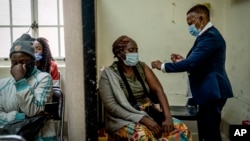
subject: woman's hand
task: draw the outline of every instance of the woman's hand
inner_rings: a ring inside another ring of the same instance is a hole
[[[150,117],[144,116],[140,121],[140,123],[146,126],[152,133],[155,138],[160,138],[162,134],[162,132],[161,127],[156,123],[158,122],[156,122],[152,119]]]
[[[162,123],[162,128],[163,132],[167,132],[166,133],[170,132],[174,130],[174,127],[172,117],[169,117],[165,119]]]

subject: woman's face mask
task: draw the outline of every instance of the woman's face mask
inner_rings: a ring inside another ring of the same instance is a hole
[[[124,64],[128,66],[134,66],[138,63],[139,59],[139,57],[138,53],[126,53],[126,60],[123,60]]]
[[[42,58],[42,54],[39,53],[35,53],[35,59],[36,57],[35,61],[40,61]]]

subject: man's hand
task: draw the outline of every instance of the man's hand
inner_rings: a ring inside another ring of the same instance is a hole
[[[171,56],[171,61],[174,62],[178,62],[184,59],[184,57],[182,57],[182,56],[178,54],[172,53]]]
[[[16,81],[20,80],[24,78],[26,72],[25,65],[26,64],[16,64],[18,65],[14,65],[11,69],[10,71],[12,76],[14,77]]]
[[[140,123],[146,126],[152,133],[155,138],[160,138],[162,134],[162,131],[160,126],[152,119],[150,117],[144,116],[140,121]]]
[[[151,67],[154,69],[155,68],[159,70],[161,70],[161,68],[162,62],[158,60],[154,61],[151,62]]]

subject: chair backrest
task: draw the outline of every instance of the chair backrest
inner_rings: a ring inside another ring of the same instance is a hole
[[[59,87],[53,87],[53,90],[52,103],[49,103],[45,105],[45,111],[49,113],[50,114],[52,119],[55,120],[59,121],[59,130],[57,130],[57,136],[59,136],[59,141],[63,141],[63,137],[64,121],[64,95],[62,91]]]
[[[57,87],[53,87],[53,91],[52,102],[54,103],[58,103],[58,108],[57,112],[58,116],[56,116],[57,121],[58,120],[61,120],[63,116],[64,111],[63,113],[64,107],[63,109],[64,105],[64,97],[63,93],[61,89]]]
[[[62,90],[58,87],[53,87],[52,103],[46,103],[45,106],[45,111],[49,113],[50,114],[52,119],[57,120],[61,120],[63,115],[63,109],[64,103],[63,94]]]

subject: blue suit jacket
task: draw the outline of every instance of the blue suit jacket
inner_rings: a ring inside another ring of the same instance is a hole
[[[233,97],[233,94],[230,82],[227,76],[225,68],[226,52],[226,44],[223,38],[217,29],[213,26],[208,29],[203,33],[197,37],[195,42],[193,46],[185,59],[179,62],[173,63],[166,63],[165,68],[166,72],[183,72],[187,70],[190,83],[190,86],[193,97],[197,104],[202,104],[210,102],[217,99],[223,99]]]

